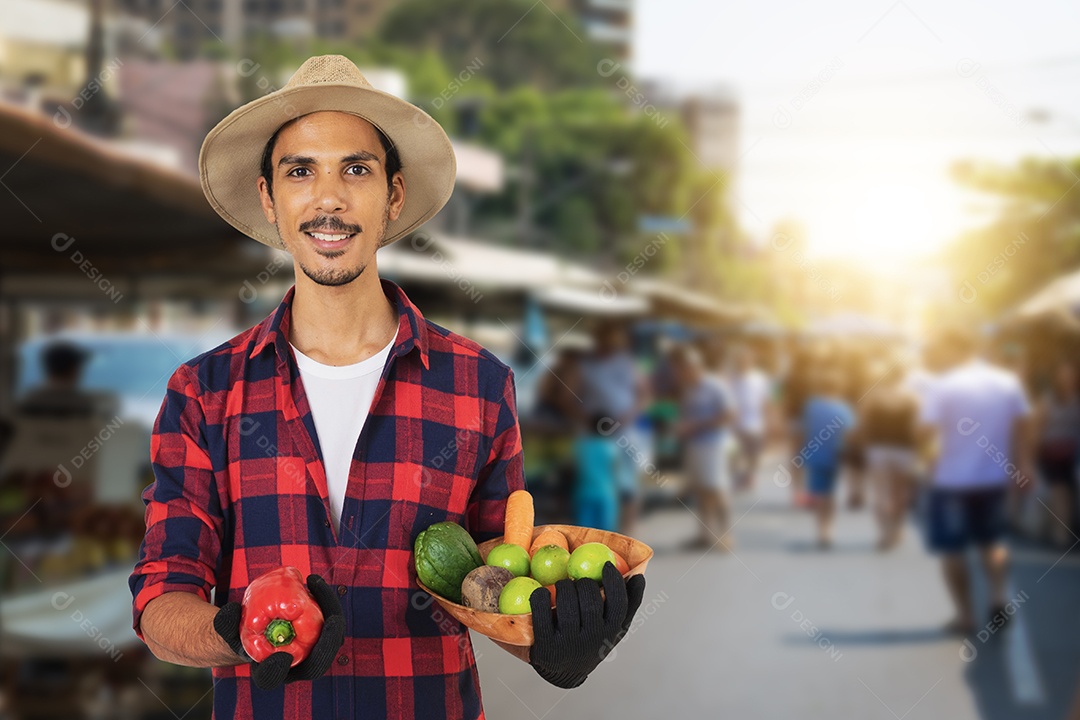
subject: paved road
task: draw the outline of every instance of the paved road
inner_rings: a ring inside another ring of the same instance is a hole
[[[579,690],[565,691],[545,685],[532,670],[474,633],[488,719],[532,718],[852,718],[871,720],[1063,719],[1080,676],[1080,555],[1017,546],[1011,596],[1017,601],[1013,624],[967,645],[940,632],[951,613],[936,561],[926,555],[914,531],[891,555],[876,554],[874,521],[866,511],[839,513],[835,549],[825,554],[812,547],[811,516],[791,508],[784,490],[773,485],[767,462],[756,491],[736,500],[735,554],[683,552],[676,548],[696,531],[695,519],[686,511],[664,510],[650,515],[635,533],[657,551],[648,571],[648,588],[634,631]]]

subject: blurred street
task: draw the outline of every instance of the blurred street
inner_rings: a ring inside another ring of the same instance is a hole
[[[1080,666],[1080,628],[1073,620],[1080,598],[1080,556],[1013,544],[1013,574],[1009,597],[1020,600],[1007,628],[992,633],[983,626],[970,646],[941,632],[951,610],[937,561],[926,553],[911,522],[899,547],[884,555],[874,549],[874,522],[869,510],[838,511],[834,549],[823,553],[814,547],[812,516],[791,506],[789,490],[772,482],[780,455],[775,451],[766,456],[754,490],[736,498],[733,553],[677,550],[696,530],[683,508],[654,512],[641,522],[637,535],[656,549],[637,625],[611,661],[597,669],[580,692],[558,690],[538,680],[531,668],[508,658],[488,640],[473,633],[488,717],[759,718],[844,718],[1059,719],[1065,717]],[[976,606],[985,608],[984,592],[976,586]]]

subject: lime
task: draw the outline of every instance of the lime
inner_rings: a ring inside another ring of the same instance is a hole
[[[515,577],[506,584],[500,594],[499,601],[499,612],[503,614],[526,614],[531,612],[530,597],[533,591],[541,587],[540,583],[529,577]]]
[[[538,548],[531,561],[531,576],[543,585],[550,585],[568,577],[568,565],[571,555],[569,551],[557,545],[548,545]]]
[[[518,545],[509,543],[504,543],[491,548],[484,564],[494,566],[507,568],[515,577],[528,576],[530,569],[530,559],[527,551]]]
[[[616,563],[614,553],[604,544],[596,542],[582,544],[572,552],[569,559],[568,568],[569,577],[575,580],[585,578],[590,578],[597,581],[602,581],[602,568],[608,562]]]

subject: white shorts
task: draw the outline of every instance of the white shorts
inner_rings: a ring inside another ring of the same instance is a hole
[[[732,449],[737,447],[730,435],[726,434],[719,440],[686,444],[685,449],[684,467],[688,487],[716,490],[729,490],[731,486],[730,465]]]
[[[867,450],[867,463],[870,471],[891,469],[896,471],[910,474],[915,472],[917,465],[917,456],[913,448],[885,445],[871,445]]]

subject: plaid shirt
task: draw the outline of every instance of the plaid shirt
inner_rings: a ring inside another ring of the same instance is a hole
[[[506,496],[525,486],[513,371],[480,345],[426,320],[397,284],[384,279],[381,286],[400,314],[398,334],[355,449],[339,528],[332,526],[324,467],[311,411],[288,340],[294,285],[271,317],[223,345],[181,365],[171,378],[152,436],[151,452],[155,481],[144,490],[146,534],[130,581],[135,629],[141,639],[140,617],[149,600],[169,591],[191,592],[218,605],[241,600],[250,581],[281,565],[294,565],[304,574],[317,573],[338,590],[346,620],[345,643],[326,675],[266,693],[253,685],[248,664],[214,668],[214,717],[268,720],[276,718],[483,718],[480,687],[469,633],[417,587],[411,547],[417,534],[435,521],[459,521],[479,542],[502,534]]]

